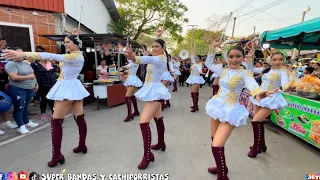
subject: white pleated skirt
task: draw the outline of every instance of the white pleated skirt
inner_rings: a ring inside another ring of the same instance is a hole
[[[170,82],[174,82],[174,80],[172,76],[168,70],[166,73],[165,71],[162,75],[161,80],[169,81]]]
[[[255,99],[253,97],[249,97],[249,98],[253,104],[258,105],[256,106],[268,108],[272,110],[280,110],[284,109],[288,105],[286,101],[281,94],[281,92],[276,92],[276,93],[271,95],[271,97],[267,97],[263,99],[259,100],[261,101],[259,102]]]
[[[245,107],[241,105],[237,102],[233,106],[229,106],[222,98],[218,97],[219,98],[214,98],[215,96],[209,100],[206,105],[206,112],[210,117],[223,123],[228,123],[236,127],[237,127],[248,124],[246,122],[249,115],[249,113]]]
[[[129,75],[124,84],[124,86],[128,86],[141,87],[143,84],[141,80],[135,75]]]
[[[169,100],[171,97],[171,95],[166,87],[160,82],[149,82],[148,84],[144,84],[135,94],[136,98],[142,101],[148,101],[165,100]]]
[[[60,79],[62,80],[58,80],[48,93],[46,97],[51,100],[59,101],[68,100],[72,101],[77,100],[81,100],[90,95],[89,92],[88,92],[80,81],[81,80],[75,79],[70,80]]]
[[[186,83],[191,84],[204,84],[205,82],[205,81],[202,76],[196,75],[190,75],[186,81]]]
[[[173,73],[176,75],[180,76],[181,74],[180,70],[177,70]]]

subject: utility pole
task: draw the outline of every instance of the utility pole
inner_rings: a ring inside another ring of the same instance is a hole
[[[236,16],[234,19],[234,20],[232,33],[232,37],[234,37],[234,33],[236,20]]]
[[[252,27],[254,28],[254,35],[256,31],[256,26]]]
[[[309,7],[304,11],[302,13],[302,18],[301,22],[304,22],[305,17],[306,13],[311,11],[311,8]]]
[[[222,41],[223,37],[225,34],[226,29],[233,14],[233,12],[230,12],[230,14],[227,22],[222,34],[220,38],[220,43]]]
[[[195,27],[198,27],[200,25],[187,25],[191,27],[192,33],[192,38],[190,42],[190,50],[192,50],[192,42],[194,38],[194,31]]]
[[[303,11],[302,14],[302,18],[301,22],[304,22],[306,11]]]

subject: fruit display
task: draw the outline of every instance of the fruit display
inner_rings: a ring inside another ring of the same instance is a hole
[[[116,71],[113,71],[115,72],[110,72],[110,74],[112,74],[116,75],[120,72]]]
[[[290,129],[300,134],[306,135],[304,134],[306,134],[306,130],[302,127],[302,125],[296,122],[291,122],[290,125]]]
[[[277,117],[277,121],[279,125],[284,126],[287,124],[285,122],[282,118],[278,117]]]
[[[301,80],[299,84],[297,84],[296,89],[296,90],[306,92],[320,93],[320,79],[313,75],[305,75]]]
[[[112,83],[114,81],[110,79],[101,79],[103,80],[99,80],[99,82]]]
[[[312,128],[310,132],[309,138],[318,145],[320,145],[320,120],[315,121],[311,122],[312,124]]]

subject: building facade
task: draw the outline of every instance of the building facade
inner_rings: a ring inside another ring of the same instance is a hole
[[[115,5],[114,0],[34,0],[0,0],[0,37],[6,39],[9,47],[20,47],[27,51],[34,51],[37,45],[42,45],[46,50],[46,51],[55,53],[60,52],[60,44],[39,36],[40,35],[46,35],[65,34],[78,27],[79,21],[81,24],[80,28],[82,33],[109,33],[108,24],[114,21],[118,21],[120,17]]]
[[[0,1],[0,37],[5,38],[7,41],[9,47],[20,47],[26,51],[34,51],[37,45],[41,45],[49,52],[56,52],[56,43],[47,39],[37,36],[44,34],[56,34],[55,29],[54,13],[64,13],[64,0],[54,0],[56,1],[46,0],[41,1],[33,0],[20,1],[18,0],[10,0]]]

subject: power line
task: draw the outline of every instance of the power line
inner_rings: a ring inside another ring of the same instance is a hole
[[[260,12],[258,11],[262,9],[266,10],[276,6],[286,1],[289,1],[287,0],[278,0],[276,1],[271,3],[260,8],[250,12],[237,17],[238,18],[249,15],[253,13]]]
[[[269,14],[261,10],[260,11],[263,13],[272,17],[278,20],[288,24],[291,24],[283,20],[278,18],[272,15]],[[253,7],[254,9],[257,9],[257,8]],[[252,6],[251,6],[252,7]]]
[[[247,1],[234,11],[233,12],[233,13],[235,17],[242,13],[243,10],[248,4],[253,2],[255,0],[249,0]],[[238,15],[235,15],[236,14]]]
[[[284,17],[280,19],[285,19],[296,18],[297,16],[301,16],[300,12],[299,14],[289,17]],[[264,19],[252,18],[260,21],[266,21],[277,20],[279,19]]]
[[[262,7],[257,10],[255,10],[249,13],[247,13],[244,15],[238,17],[238,18],[241,17],[242,17],[251,13],[254,12],[255,14],[240,22],[235,25],[238,25],[242,23],[255,16],[263,12],[263,11],[261,12],[261,10],[258,10],[264,8],[267,6],[271,6],[266,9],[265,10],[269,9],[278,5],[286,1],[289,1],[287,0],[280,0],[275,2],[274,2],[268,5]],[[227,30],[230,29],[229,27]]]

